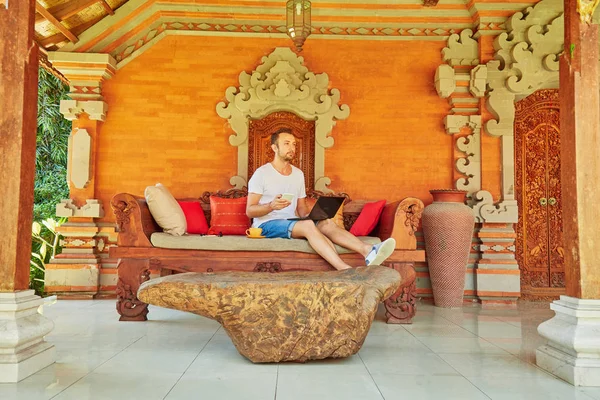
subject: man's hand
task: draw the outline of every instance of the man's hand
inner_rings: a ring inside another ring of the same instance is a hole
[[[276,196],[274,200],[269,203],[270,208],[273,210],[280,210],[287,207],[291,204],[291,202],[285,199],[283,199],[281,194],[280,194]]]

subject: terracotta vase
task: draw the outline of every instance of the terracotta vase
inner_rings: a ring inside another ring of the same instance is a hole
[[[426,207],[422,216],[422,223],[426,247],[426,252],[435,305],[441,307],[461,307],[463,300],[465,276],[474,227],[474,214],[472,209],[464,204],[467,192],[458,190],[430,190],[433,197],[433,203]]]

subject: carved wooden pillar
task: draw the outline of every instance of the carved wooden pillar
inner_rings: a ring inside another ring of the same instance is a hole
[[[0,101],[0,182],[3,192],[0,204],[0,383],[17,382],[53,363],[55,359],[54,346],[44,341],[43,337],[53,329],[53,323],[36,311],[43,300],[29,289],[29,260],[31,252],[31,235],[35,162],[38,59],[38,50],[34,42],[35,0],[11,2],[8,8],[0,8]]]
[[[600,241],[600,216],[597,203],[600,193],[600,162],[598,156],[598,144],[600,140],[600,110],[598,54],[598,26],[590,22],[595,6],[589,3],[565,0],[565,50],[560,59],[560,111],[562,198],[565,259],[565,276],[567,295],[552,303],[551,308],[556,312],[556,316],[538,326],[538,332],[550,342],[537,350],[537,365],[577,386],[600,386],[600,250],[597,245]]]
[[[102,124],[105,119],[108,107],[102,96],[102,83],[113,76],[116,70],[116,61],[109,54],[65,53],[55,52],[48,55],[49,62],[69,80],[70,86],[69,100],[61,101],[60,110],[66,119],[73,121],[72,131],[69,140],[67,178],[69,186],[69,198],[57,205],[56,212],[58,217],[67,217],[68,221],[57,230],[64,236],[63,251],[47,266],[45,282],[47,292],[72,297],[90,297],[96,295],[100,289],[101,255],[107,241],[106,237],[99,234],[102,229],[94,220],[104,216],[104,207],[96,198],[95,176],[96,172],[97,146]]]

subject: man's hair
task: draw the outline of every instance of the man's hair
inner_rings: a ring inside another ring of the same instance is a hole
[[[272,146],[273,144],[277,145],[277,142],[280,134],[283,133],[293,134],[291,129],[289,128],[281,128],[271,134],[271,142]]]

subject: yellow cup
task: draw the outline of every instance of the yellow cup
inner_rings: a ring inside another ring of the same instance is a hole
[[[254,237],[260,237],[262,232],[262,229],[260,228],[250,228],[246,230],[246,235]]]

